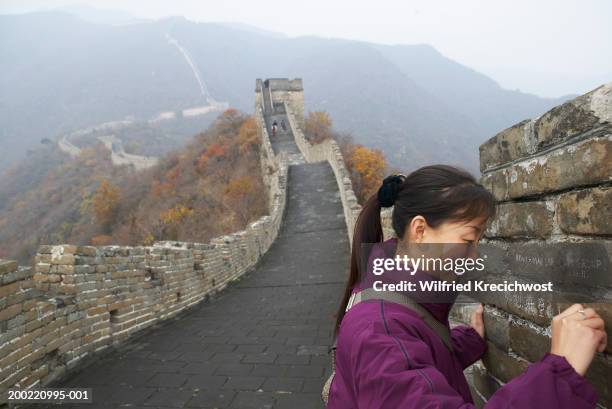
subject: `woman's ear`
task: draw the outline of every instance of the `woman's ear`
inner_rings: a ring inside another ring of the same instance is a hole
[[[421,243],[424,239],[426,233],[427,227],[426,219],[422,216],[416,216],[412,218],[412,219],[406,231],[406,235],[408,235],[408,242]]]

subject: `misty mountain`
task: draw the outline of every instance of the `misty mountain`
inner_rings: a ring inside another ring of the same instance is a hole
[[[126,12],[120,10],[100,9],[83,4],[75,4],[57,8],[56,11],[63,11],[71,14],[81,19],[92,23],[118,25],[131,24],[145,21],[146,19],[138,18]]]
[[[175,111],[207,104],[207,95],[203,95],[192,68],[178,46],[187,53],[204,83],[205,92],[215,100],[248,112],[252,111],[255,79],[273,77],[302,77],[304,82],[306,110],[327,110],[338,130],[352,133],[356,142],[383,149],[392,165],[408,170],[427,163],[438,162],[459,164],[477,170],[478,145],[496,132],[525,118],[537,115],[562,101],[503,89],[491,79],[442,55],[428,45],[387,46],[355,41],[309,37],[290,38],[267,32],[224,23],[195,23],[180,17],[122,25],[94,24],[62,11],[0,16],[0,71],[0,141],[5,152],[0,169],[9,163],[8,156],[16,160],[43,138],[57,139],[64,133],[93,124],[128,117],[151,118],[165,111]]]

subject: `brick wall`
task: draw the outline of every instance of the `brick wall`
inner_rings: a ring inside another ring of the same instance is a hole
[[[119,343],[140,330],[172,316],[218,291],[253,267],[274,241],[279,230],[285,208],[287,164],[285,155],[274,155],[260,112],[255,111],[262,138],[261,161],[264,178],[269,194],[269,214],[250,224],[245,230],[213,239],[209,243],[159,242],[151,246],[128,247],[114,246],[99,247],[66,245],[40,246],[34,268],[20,267],[13,261],[0,260],[0,405],[6,402],[6,389],[13,387],[25,388],[49,384],[97,352]]]
[[[588,243],[596,248],[604,249],[604,270],[588,267],[580,271],[560,269],[556,266],[534,270],[538,281],[556,278],[555,282],[562,284],[552,296],[515,295],[490,293],[480,299],[486,303],[485,319],[488,341],[488,352],[483,360],[472,368],[471,378],[475,397],[481,404],[501,385],[522,372],[529,363],[540,359],[550,348],[549,324],[552,316],[567,305],[564,301],[577,298],[585,304],[593,303],[606,321],[609,339],[612,339],[612,273],[609,269],[612,229],[612,82],[553,109],[538,118],[524,121],[497,134],[480,147],[481,181],[498,199],[498,213],[486,232],[486,245],[504,261],[492,268],[491,274],[528,281],[524,265],[512,261],[512,255],[518,251],[532,252],[544,257],[562,243]],[[612,393],[610,389],[612,376],[611,341],[607,351],[597,355],[587,375],[599,392],[601,407],[612,407]],[[467,319],[467,309],[459,307],[455,312],[455,317]]]

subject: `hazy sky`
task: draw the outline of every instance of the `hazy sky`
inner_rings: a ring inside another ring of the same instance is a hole
[[[123,10],[140,17],[155,18],[171,15],[181,15],[195,21],[238,22],[285,33],[291,36],[308,35],[354,39],[390,44],[404,44],[425,43],[432,45],[445,55],[490,76],[506,88],[522,90],[544,96],[558,96],[570,93],[583,93],[602,83],[612,81],[612,0],[521,0],[507,1],[485,0],[307,0],[171,0],[0,0],[0,14],[22,12],[68,5],[78,3],[105,9]]]

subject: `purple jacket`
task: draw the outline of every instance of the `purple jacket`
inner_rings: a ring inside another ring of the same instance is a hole
[[[453,356],[436,333],[414,312],[399,304],[378,300],[368,300],[357,304],[347,312],[342,321],[337,340],[336,361],[336,372],[331,385],[327,409],[470,409],[475,408],[463,370],[481,358],[486,349],[486,342],[469,326],[457,326],[450,331],[455,354]],[[530,364],[525,373],[509,382],[495,393],[485,405],[486,409],[516,408],[525,409],[592,409],[596,407],[597,396],[593,387],[571,367],[565,358],[547,353],[539,362]],[[448,315],[452,304],[431,304],[422,304],[440,321],[448,326]]]

